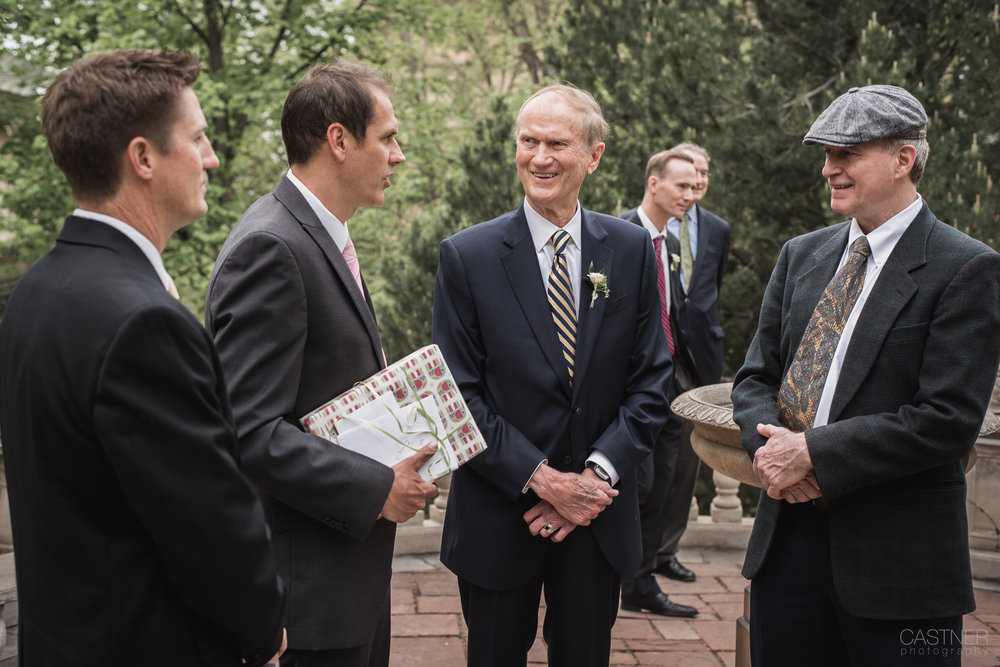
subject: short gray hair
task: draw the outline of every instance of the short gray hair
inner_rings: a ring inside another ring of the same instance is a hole
[[[922,177],[930,151],[929,143],[926,138],[911,139],[905,138],[888,138],[881,141],[882,149],[887,152],[894,152],[903,146],[908,145],[914,146],[916,150],[916,155],[913,166],[909,174],[909,178],[915,185],[919,183]]]
[[[515,128],[515,140],[519,134],[525,109],[529,102],[542,95],[549,93],[553,93],[559,96],[572,107],[581,113],[582,137],[584,144],[589,148],[601,143],[610,132],[610,127],[604,117],[599,104],[589,92],[568,84],[557,83],[545,86],[534,93],[523,103],[518,113]]]

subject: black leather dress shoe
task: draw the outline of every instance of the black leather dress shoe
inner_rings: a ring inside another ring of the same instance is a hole
[[[686,582],[690,582],[695,581],[696,577],[695,573],[685,567],[673,556],[659,565],[655,570],[655,572],[671,579]]]
[[[695,617],[699,611],[693,607],[672,602],[667,595],[659,591],[654,596],[638,598],[622,598],[621,609],[631,611],[648,611],[655,614],[674,617]]]

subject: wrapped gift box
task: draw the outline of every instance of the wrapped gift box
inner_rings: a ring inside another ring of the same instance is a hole
[[[347,447],[390,465],[414,453],[430,442],[438,443],[438,450],[421,469],[421,476],[430,481],[448,474],[483,451],[487,447],[460,393],[437,345],[430,345],[417,350],[300,419],[305,429],[338,445]]]

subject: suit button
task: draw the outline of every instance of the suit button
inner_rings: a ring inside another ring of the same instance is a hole
[[[579,413],[581,409],[579,405],[574,405],[572,409],[572,412],[575,414]]]
[[[568,466],[572,463],[572,460],[570,456],[564,456],[562,460],[563,465]]]
[[[686,297],[685,298],[685,303],[690,303],[690,298]]]

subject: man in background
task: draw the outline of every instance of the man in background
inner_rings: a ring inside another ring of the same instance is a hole
[[[695,371],[689,348],[681,337],[678,310],[684,298],[678,276],[680,253],[679,240],[666,231],[669,219],[681,219],[695,202],[695,189],[701,181],[690,154],[678,151],[662,151],[650,157],[646,169],[646,188],[641,205],[622,214],[622,218],[643,227],[651,237],[657,264],[658,292],[662,326],[674,363],[674,371],[667,399],[671,401],[682,392],[680,376],[691,377]],[[697,614],[696,608],[673,602],[662,592],[653,575],[666,528],[667,512],[666,502],[674,475],[684,420],[671,412],[666,425],[660,432],[650,454],[643,461],[638,472],[638,488],[642,543],[642,562],[635,578],[623,581],[621,608],[632,611],[646,610],[665,616],[691,617]]]
[[[678,355],[688,363],[678,364],[677,377],[680,391],[720,382],[722,369],[724,333],[716,310],[730,245],[730,224],[701,206],[700,202],[706,194],[710,176],[708,152],[696,143],[682,143],[670,149],[688,154],[693,160],[698,179],[694,192],[694,203],[682,217],[673,216],[667,223],[667,230],[679,241],[679,259],[678,278],[681,293],[676,308],[676,317],[678,324]],[[656,572],[675,580],[689,582],[695,580],[696,574],[679,562],[677,556],[680,540],[686,528],[701,461],[690,446],[692,427],[685,419],[679,441],[677,459],[666,502],[666,522]]]
[[[54,247],[19,280],[0,325],[0,417],[16,554],[19,660],[25,666],[95,665],[261,665],[281,653],[283,597],[263,509],[237,467],[237,439],[219,361],[209,335],[179,300],[160,256],[171,234],[206,214],[206,173],[220,164],[206,135],[207,124],[192,87],[201,69],[196,58],[184,52],[120,51],[90,55],[61,73],[43,97],[42,127],[55,162],[65,175],[78,207],[67,219]]]
[[[432,453],[418,453],[391,468],[304,431],[297,420],[386,366],[370,295],[346,224],[358,208],[381,205],[395,168],[405,159],[396,139],[398,128],[386,79],[365,65],[336,61],[313,68],[289,92],[282,115],[282,133],[290,167],[273,192],[256,201],[236,223],[219,256],[208,290],[205,322],[215,338],[231,390],[245,473],[261,492],[276,539],[279,570],[289,589],[286,618],[290,648],[282,660],[283,667],[384,667],[389,661],[390,625],[389,585],[396,524],[414,516],[437,491],[416,472]]]

